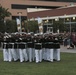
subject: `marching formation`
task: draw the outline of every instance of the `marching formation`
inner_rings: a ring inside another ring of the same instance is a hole
[[[60,42],[57,37],[50,33],[49,34],[45,33],[46,34],[40,34],[26,33],[14,33],[10,34],[6,33],[3,37],[3,41],[1,43],[3,51],[3,60],[6,61],[10,61],[8,62],[20,60],[20,62],[28,61],[30,62],[35,61],[37,63],[42,62],[44,60],[52,62],[55,60],[58,61],[60,61]]]

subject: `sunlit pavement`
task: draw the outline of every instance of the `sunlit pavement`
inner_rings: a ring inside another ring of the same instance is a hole
[[[72,49],[67,49],[67,47],[62,45],[61,44],[60,51],[63,52],[74,53],[76,53],[76,46],[74,49],[70,48]]]

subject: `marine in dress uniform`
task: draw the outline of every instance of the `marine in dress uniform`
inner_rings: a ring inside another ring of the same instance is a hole
[[[44,60],[50,61],[53,62],[53,44],[52,37],[48,34],[46,34],[45,37],[45,47],[44,45],[45,49],[43,56],[44,54]]]
[[[12,60],[17,61],[19,58],[20,60],[20,62],[26,61],[30,60],[28,61],[31,62],[35,60],[36,63],[42,62],[42,59],[53,62],[53,58],[54,59],[58,61],[60,61],[60,44],[58,39],[56,38],[58,37],[53,38],[55,37],[51,35],[53,34],[35,34],[37,35],[26,34],[22,33],[24,34],[16,33],[18,34],[11,35],[11,36],[6,34],[4,37],[3,46],[3,53],[4,61],[9,61],[11,62]]]
[[[5,34],[3,40],[3,45],[2,43],[3,51],[3,60],[5,61],[9,61],[9,57],[8,54],[9,56],[8,49],[8,42],[7,38],[8,38],[7,34]]]
[[[53,62],[53,40],[52,36],[49,35],[48,37],[47,46],[48,50],[47,51],[47,60]]]
[[[34,40],[35,42],[35,51],[36,63],[42,62],[42,39],[41,41],[42,37],[41,35],[37,36],[36,36]]]
[[[27,48],[28,52],[29,62],[30,62],[34,61],[34,42],[31,34],[28,34],[27,37]]]
[[[15,39],[13,35],[11,33],[11,37],[9,37],[9,41],[8,45],[9,53],[10,51],[9,58],[11,59],[10,62],[12,60],[17,61],[18,59],[18,55],[16,54],[18,54],[16,49],[15,48],[16,48],[15,44]],[[10,56],[10,54],[11,54],[11,55]],[[14,46],[15,46],[15,47],[14,47]]]
[[[26,50],[27,48],[26,47],[26,43],[22,40],[24,40],[22,36],[21,34],[17,42],[18,44],[18,48],[19,52],[20,62],[27,61],[28,59]]]
[[[54,50],[53,57],[56,61],[60,61],[60,43],[57,37],[55,37],[54,40]]]

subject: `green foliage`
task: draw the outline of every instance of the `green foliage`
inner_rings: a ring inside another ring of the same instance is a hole
[[[7,20],[6,23],[6,32],[10,33],[15,32],[17,32],[17,28],[16,21],[14,20]]]
[[[12,33],[13,32],[17,32],[17,25],[15,20],[6,20],[5,24],[4,21],[0,21],[0,32],[4,33],[5,32]]]
[[[11,14],[8,10],[8,9],[3,8],[0,4],[0,32],[4,33],[6,30],[6,26],[4,22],[5,17],[9,17]]]
[[[0,4],[0,21],[4,20],[5,17],[9,17],[11,14],[8,10],[8,9],[3,8]]]
[[[0,32],[4,33],[5,31],[5,26],[4,21],[0,21]]]
[[[56,23],[56,20],[53,24],[53,31],[56,32],[57,32],[58,28],[60,31],[60,32],[64,32],[66,27],[65,26],[62,21],[57,21]]]
[[[38,22],[34,20],[35,21],[27,21],[25,28],[27,28],[26,31],[27,29],[27,33],[28,31],[31,32],[37,32],[38,30]]]

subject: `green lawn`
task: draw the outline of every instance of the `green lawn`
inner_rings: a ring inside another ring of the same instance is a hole
[[[29,63],[31,62],[26,62],[20,63],[19,61],[17,62],[4,62],[3,59],[2,51],[0,51],[0,75],[76,75],[76,53],[72,54],[74,53],[61,53],[61,61],[59,62],[56,61],[52,62],[48,62],[44,61],[41,63],[36,64],[35,62]]]

